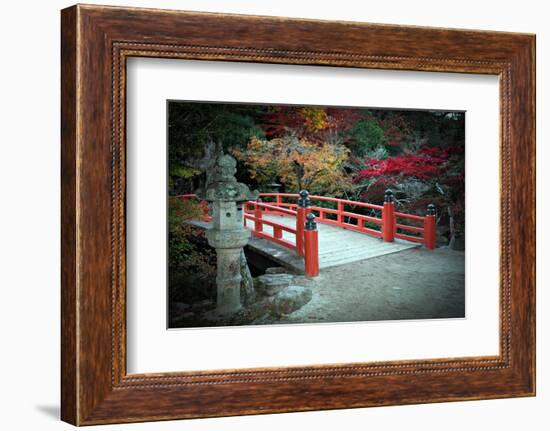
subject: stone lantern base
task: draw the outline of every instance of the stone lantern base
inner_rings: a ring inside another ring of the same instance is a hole
[[[235,248],[233,249],[217,249],[217,268],[218,268],[216,280],[217,286],[217,301],[216,314],[223,315],[233,314],[237,312],[241,309],[240,291],[241,285],[240,260],[241,248]]]
[[[227,315],[237,313],[241,308],[241,300],[240,296],[241,280],[241,256],[242,248],[248,241],[250,235],[249,231],[243,229],[235,230],[218,230],[212,229],[207,232],[207,238],[210,244],[216,249],[217,263],[217,275],[216,279],[217,289],[217,301],[216,314],[221,315]]]

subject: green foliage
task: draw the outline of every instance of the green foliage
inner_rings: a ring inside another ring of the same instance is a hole
[[[253,105],[215,104],[205,103],[188,103],[170,102],[168,117],[169,138],[170,172],[172,176],[174,166],[184,164],[186,159],[201,157],[208,141],[221,142],[224,148],[245,146],[251,136],[264,137],[263,129],[258,125],[258,118],[261,108]]]
[[[184,235],[175,235],[172,233],[169,237],[169,266],[172,268],[176,268],[182,266],[188,259],[190,255],[194,250],[194,248]]]
[[[185,201],[175,198],[169,198],[168,218],[169,288],[169,303],[177,302],[190,303],[206,299],[213,299],[215,292],[215,275],[216,271],[215,252],[208,244],[203,230],[190,225],[186,221],[192,219],[200,219],[204,214],[204,209],[200,202],[191,199]]]
[[[201,171],[195,168],[185,166],[181,165],[174,165],[171,170],[170,172],[170,176],[173,177],[186,178],[190,178],[194,176],[198,175],[202,172]]]
[[[195,265],[203,263],[200,257],[200,253],[193,241],[196,243],[199,238],[204,236],[203,232],[192,227],[186,223],[187,220],[196,219],[200,219],[203,215],[203,208],[198,201],[192,200],[183,201],[176,198],[170,198],[168,209],[168,230],[169,252],[169,265],[171,268],[192,267]]]
[[[351,142],[350,146],[355,155],[361,157],[374,150],[383,147],[386,141],[384,131],[376,121],[371,119],[363,119],[356,122],[352,127],[348,133],[348,138]]]
[[[170,102],[168,106],[168,121],[169,189],[171,193],[191,192],[200,184],[201,176],[207,168],[203,163],[212,155],[205,152],[207,147],[215,145],[225,150],[229,148],[239,148],[245,146],[251,137],[263,138],[265,134],[259,124],[259,117],[265,108],[252,105]]]
[[[389,156],[389,152],[387,148],[384,146],[379,146],[365,153],[365,157],[369,159],[373,158],[376,159],[385,159]]]

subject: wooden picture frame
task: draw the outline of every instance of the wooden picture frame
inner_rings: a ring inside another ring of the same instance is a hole
[[[360,407],[525,396],[535,395],[535,35],[522,34],[232,15],[79,5],[62,10],[61,46],[62,50],[62,151],[62,311],[61,416],[64,421],[80,425]],[[500,76],[501,197],[500,241],[500,355],[492,357],[470,357],[277,368],[128,375],[126,371],[125,272],[125,63],[130,56],[354,67],[361,68],[489,74]]]

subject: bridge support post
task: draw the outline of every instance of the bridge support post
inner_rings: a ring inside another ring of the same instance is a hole
[[[319,272],[318,242],[318,235],[317,226],[315,222],[315,215],[310,212],[307,216],[307,220],[305,224],[304,236],[305,242],[305,252],[304,256],[306,277],[314,277],[318,276]]]
[[[385,191],[384,203],[382,211],[382,237],[383,241],[388,242],[394,241],[395,227],[395,206],[393,194],[392,190],[389,189]]]
[[[296,248],[298,255],[303,256],[305,252],[304,241],[304,225],[305,227],[307,209],[310,203],[309,194],[308,190],[303,190],[299,192],[300,197],[298,201],[296,220]]]
[[[432,250],[436,248],[436,210],[435,205],[429,204],[427,207],[427,211],[424,220],[424,244],[427,249]]]

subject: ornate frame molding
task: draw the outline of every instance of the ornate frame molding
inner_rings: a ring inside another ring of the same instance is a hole
[[[534,36],[517,34],[314,21],[79,5],[62,11],[62,272],[62,419],[74,424],[89,424],[382,405],[534,395],[534,239]],[[493,74],[500,76],[501,132],[501,207],[500,354],[495,357],[442,358],[433,360],[343,364],[322,366],[126,375],[125,268],[125,137],[126,59],[132,56],[389,69]],[[284,32],[286,38],[272,38],[267,31],[258,36],[251,30],[257,25]],[[246,398],[248,391],[255,391],[263,401]],[[327,36],[338,30],[339,41],[334,42]],[[312,33],[318,35],[319,43],[307,38]],[[310,394],[305,400],[301,395],[305,390]],[[203,28],[217,28],[212,34]]]

